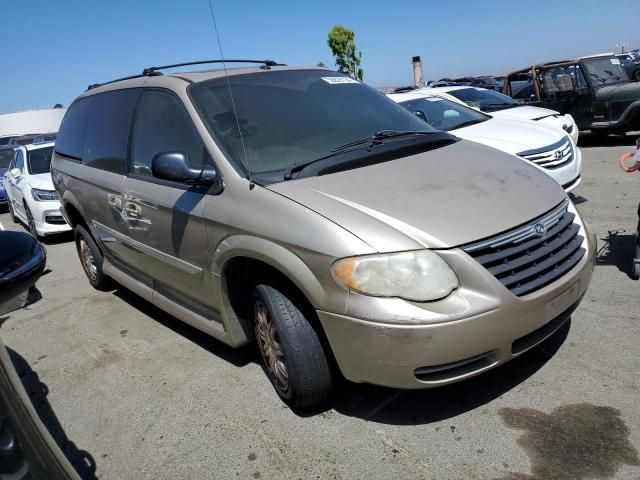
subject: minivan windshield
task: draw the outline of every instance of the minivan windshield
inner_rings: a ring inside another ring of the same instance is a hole
[[[268,70],[260,73],[229,75],[228,79],[223,77],[197,83],[190,87],[190,95],[210,133],[232,161],[254,174],[284,171],[334,154],[340,147],[382,131],[432,131],[425,123],[372,88],[339,73],[325,70]]]
[[[447,93],[461,100],[471,107],[478,108],[482,111],[489,111],[502,110],[508,108],[518,107],[520,104],[509,97],[500,93],[490,90],[482,90],[474,88],[464,88],[448,91]]]
[[[44,148],[35,149],[28,152],[28,165],[29,173],[34,175],[39,174],[47,173],[51,171],[51,161],[53,150],[53,146]]]
[[[619,59],[614,57],[605,57],[603,58],[596,58],[585,60],[583,61],[586,68],[587,75],[591,78],[591,80],[594,85],[608,84],[630,80],[626,72],[623,68]]]
[[[483,122],[491,118],[491,117],[475,110],[452,101],[437,97],[422,97],[414,99],[400,102],[400,105],[416,115],[416,117],[421,118],[434,128],[440,130],[449,131]]]

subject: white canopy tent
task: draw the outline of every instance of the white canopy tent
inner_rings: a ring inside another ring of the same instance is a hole
[[[13,137],[24,135],[35,134],[53,133],[57,132],[67,109],[61,108],[56,109],[47,109],[29,110],[5,114],[0,115],[0,138]]]

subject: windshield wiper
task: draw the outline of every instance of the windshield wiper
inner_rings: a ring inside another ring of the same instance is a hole
[[[519,106],[519,104],[511,103],[492,103],[490,104],[486,104],[481,107],[482,112],[483,111],[488,110],[496,110],[501,109],[512,108],[518,106]]]
[[[346,144],[331,149],[331,153],[338,153],[353,147],[364,145],[369,145],[371,146],[382,143],[384,139],[404,136],[413,135],[424,135],[437,133],[433,131],[427,131],[407,130],[403,131],[395,130],[384,130],[376,132],[370,136],[355,140]]]
[[[283,178],[289,181],[295,173],[299,173],[307,167],[313,164],[321,161],[353,150],[357,150],[361,147],[371,147],[375,145],[379,145],[383,143],[384,139],[413,135],[428,135],[440,133],[436,131],[431,131],[409,130],[404,131],[394,130],[384,130],[373,133],[373,135],[347,143],[331,149],[331,153],[316,159],[303,163],[293,165]]]
[[[462,128],[486,121],[486,119],[473,119],[475,120],[470,120],[457,125],[453,128],[452,128],[448,130],[453,130],[457,129]]]

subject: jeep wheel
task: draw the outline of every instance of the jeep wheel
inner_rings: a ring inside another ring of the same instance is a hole
[[[86,275],[90,283],[95,289],[103,291],[110,290],[111,286],[110,278],[105,275],[102,270],[103,256],[89,232],[83,226],[79,225],[75,227],[75,237],[76,247],[81,264]]]
[[[636,81],[640,81],[640,68],[633,73],[633,79]]]
[[[318,335],[310,322],[296,305],[282,292],[266,284],[260,284],[255,288],[252,298],[255,336],[267,374],[278,395],[293,409],[306,410],[322,405],[329,397],[332,383],[330,366]]]

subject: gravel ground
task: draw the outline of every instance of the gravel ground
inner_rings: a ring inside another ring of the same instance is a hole
[[[91,289],[83,274],[74,247],[68,236],[47,241],[51,272],[37,283],[41,297],[29,307],[0,318],[0,334],[34,393],[34,404],[85,477],[107,479],[243,478],[330,479],[379,478],[490,479],[511,480],[640,478],[640,378],[640,283],[629,279],[631,244],[640,192],[640,175],[625,174],[617,168],[616,157],[633,142],[612,137],[599,143],[585,135],[582,139],[585,179],[575,193],[579,210],[597,232],[600,249],[593,282],[569,326],[539,348],[502,367],[461,384],[436,390],[400,391],[356,384],[343,384],[329,410],[311,416],[299,417],[280,402],[263,372],[252,347],[234,351],[169,316],[124,289],[105,294]],[[7,214],[0,214],[0,221],[8,228],[16,228]],[[40,381],[47,386],[44,391],[32,387]]]

